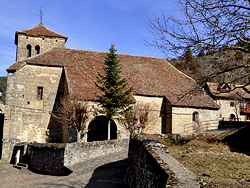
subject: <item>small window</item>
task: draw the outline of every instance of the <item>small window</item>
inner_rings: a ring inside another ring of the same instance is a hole
[[[31,57],[31,45],[27,45],[27,58]]]
[[[230,102],[230,107],[234,107],[234,102]]]
[[[199,123],[199,113],[195,111],[192,116],[192,120],[197,123]]]
[[[35,46],[35,51],[36,55],[40,53],[40,46],[36,45],[38,46]]]
[[[38,100],[42,100],[43,98],[43,87],[37,87],[37,98]]]

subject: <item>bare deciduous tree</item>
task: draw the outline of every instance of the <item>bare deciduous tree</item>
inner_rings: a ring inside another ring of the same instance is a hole
[[[167,15],[162,12],[162,14],[159,19],[153,11],[152,17],[148,16],[149,20],[148,28],[154,36],[154,40],[151,42],[147,42],[147,44],[158,47],[162,52],[168,56],[181,56],[188,46],[194,54],[198,55],[201,51],[210,52],[222,50],[226,49],[240,51],[246,53],[250,53],[250,42],[249,38],[250,20],[250,0],[178,0],[177,3],[183,16],[180,20],[171,15]],[[208,81],[217,76],[238,69],[242,70],[249,67],[249,61],[248,60],[235,64],[234,66],[226,67],[222,70],[220,69],[203,79],[203,81]]]
[[[67,96],[67,97],[62,98],[61,97],[60,102],[57,106],[57,111],[53,113],[53,115],[58,121],[58,122],[62,124],[62,126],[67,127],[68,129],[72,128],[72,127],[76,129],[77,133],[77,142],[81,142],[81,137],[84,132],[85,129],[86,131],[86,123],[89,118],[93,112],[91,112],[91,107],[88,102],[84,101],[84,99],[80,97],[76,96],[72,97]]]
[[[147,102],[147,104],[138,103],[134,105],[132,109],[124,114],[125,118],[123,119],[122,120],[127,130],[129,130],[130,134],[132,134],[136,132],[141,133],[144,131],[148,123],[149,119],[150,110],[150,106]]]

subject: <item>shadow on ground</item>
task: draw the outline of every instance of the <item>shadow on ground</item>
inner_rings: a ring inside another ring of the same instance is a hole
[[[75,176],[73,171],[72,175],[71,175],[60,178],[60,179],[56,178],[52,181],[40,184],[35,184],[31,185],[34,187],[41,188],[84,188],[82,187],[89,188],[126,188],[126,177],[127,163],[127,159],[123,159],[125,160],[121,160],[114,162],[108,163],[104,165],[97,167],[93,172],[92,176],[90,176],[89,180],[88,178],[82,171],[76,172]]]
[[[123,159],[125,160],[122,160],[106,164],[95,169],[93,174],[89,182],[86,186],[86,188],[126,188],[126,175],[127,163],[127,159]]]
[[[233,134],[226,136],[222,141],[228,145],[232,151],[242,153],[249,155],[250,155],[250,135],[250,126],[244,126],[246,127],[239,128],[238,131]]]

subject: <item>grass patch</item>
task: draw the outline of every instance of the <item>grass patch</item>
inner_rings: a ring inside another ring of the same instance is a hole
[[[149,137],[162,143],[166,145],[170,152],[169,154],[181,163],[191,171],[201,178],[203,185],[202,187],[250,187],[250,156],[242,153],[234,152],[239,151],[236,147],[238,144],[249,145],[249,137],[246,137],[247,133],[246,130],[249,131],[249,129],[245,127],[233,131],[229,131],[222,134],[217,135],[199,134],[195,134],[186,136],[179,139],[167,138],[161,135],[152,135],[146,134],[145,136]],[[249,147],[243,147],[238,145],[238,148],[245,149],[244,152],[249,151]],[[234,144],[234,148],[231,147],[233,142],[235,142],[235,138],[239,138],[236,140],[237,144]]]

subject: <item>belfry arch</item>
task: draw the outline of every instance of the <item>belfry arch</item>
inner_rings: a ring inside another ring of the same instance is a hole
[[[108,132],[110,135],[110,139],[117,139],[117,127],[116,123],[112,120],[111,119],[110,128],[110,132],[108,126],[108,121],[106,118],[106,116],[97,116],[96,118],[91,121],[88,127],[87,141],[89,142],[96,141],[104,140],[108,140]]]

